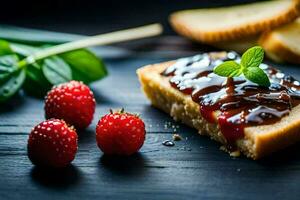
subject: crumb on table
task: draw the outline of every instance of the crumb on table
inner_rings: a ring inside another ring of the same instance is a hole
[[[174,135],[173,133],[173,140],[175,141],[179,141],[183,139],[180,135],[175,133]]]

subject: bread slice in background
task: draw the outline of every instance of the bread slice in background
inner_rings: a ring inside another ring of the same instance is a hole
[[[217,124],[213,123],[208,123],[201,115],[199,105],[192,100],[190,95],[187,95],[172,87],[169,82],[170,77],[161,76],[161,72],[174,63],[173,61],[146,66],[138,69],[137,73],[142,86],[142,88],[145,94],[154,106],[164,111],[172,116],[175,120],[180,121],[188,125],[197,129],[201,135],[208,135],[213,139],[223,144],[226,143],[224,138]],[[252,159],[258,159],[262,157],[284,148],[299,141],[300,141],[300,136],[299,132],[300,128],[300,104],[292,109],[289,115],[284,117],[277,123],[269,125],[253,126],[245,128],[244,133],[245,133],[245,137],[237,141],[236,144],[239,150]]]
[[[262,35],[259,40],[259,45],[261,45],[265,50],[267,56],[271,59],[278,62],[287,62],[296,64],[300,64],[300,18],[298,18],[298,19],[291,23],[267,32]]]
[[[224,42],[224,41],[242,39],[249,36],[253,36],[269,29],[271,29],[290,22],[294,20],[298,16],[300,8],[300,0],[276,0],[272,1],[265,1],[256,3],[246,4],[235,6],[217,8],[199,9],[179,11],[170,15],[170,22],[176,32],[186,37],[199,42],[207,43]]]

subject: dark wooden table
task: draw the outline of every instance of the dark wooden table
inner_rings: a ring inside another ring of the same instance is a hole
[[[198,46],[178,37],[172,36],[135,42],[118,46],[123,48],[128,47],[130,51],[122,49],[115,54],[114,53],[107,55],[105,60],[110,74],[107,78],[92,85],[96,98],[97,108],[93,123],[87,130],[79,133],[79,151],[71,167],[61,171],[47,171],[34,167],[27,158],[26,148],[28,135],[32,127],[44,119],[43,100],[23,95],[16,97],[8,105],[1,105],[0,112],[0,199],[115,199],[263,199],[300,199],[300,149],[299,144],[259,161],[250,160],[243,157],[237,158],[231,158],[225,153],[219,150],[219,144],[205,137],[198,136],[195,130],[174,121],[166,114],[152,107],[142,93],[135,73],[136,69],[144,65],[172,59],[193,54],[202,50],[210,50],[206,47]],[[124,107],[128,112],[140,113],[146,124],[147,134],[146,142],[139,153],[126,159],[105,157],[96,146],[95,137],[95,127],[98,120],[101,116],[107,113],[110,108],[117,109]],[[179,133],[185,140],[179,141],[172,147],[163,146],[162,142],[167,139],[171,139],[174,132]],[[280,66],[285,72],[289,72],[298,78],[300,70],[295,66]]]

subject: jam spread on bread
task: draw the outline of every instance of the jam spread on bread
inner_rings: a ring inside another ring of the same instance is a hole
[[[220,53],[213,53],[197,55],[189,58],[180,59],[164,71],[161,75],[170,77],[170,84],[175,88],[186,94],[191,95],[193,101],[199,104],[201,114],[209,123],[218,123],[221,131],[228,144],[229,149],[233,149],[236,141],[244,136],[244,128],[248,126],[273,124],[278,121],[283,117],[289,114],[290,110],[300,103],[300,83],[292,77],[284,74],[278,70],[265,64],[261,64],[259,67],[266,71],[270,79],[271,83],[270,87],[262,87],[245,79],[243,76],[231,78],[222,77],[213,73],[213,68],[218,65],[227,60],[234,60],[239,62],[240,56],[234,52],[222,52]]]

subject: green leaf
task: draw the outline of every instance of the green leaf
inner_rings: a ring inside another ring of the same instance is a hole
[[[18,92],[18,91],[21,87],[24,81],[26,76],[25,74],[25,70],[24,69],[20,69],[12,73],[11,73],[9,77],[7,77],[6,81],[1,83],[0,86],[0,102],[4,102]]]
[[[11,43],[10,46],[11,48],[14,52],[22,57],[26,57],[39,50],[40,50],[40,48],[27,45],[14,43]]]
[[[250,68],[245,68],[243,71],[244,76],[249,80],[261,86],[268,87],[270,86],[270,82],[268,77],[264,71],[258,67],[248,67]]]
[[[33,29],[17,27],[16,26],[4,25],[0,25],[0,38],[2,38],[6,40],[11,41],[29,44],[34,45],[53,44],[60,44],[84,38],[85,36],[73,34],[66,33],[62,33],[49,31]]]
[[[8,66],[12,66],[13,65],[16,69],[16,64],[19,60],[17,55],[12,54],[10,55],[5,55],[0,57],[0,64]]]
[[[59,55],[71,66],[73,73],[73,78],[76,80],[80,80],[88,84],[89,83],[100,79],[104,77],[108,74],[104,64],[103,61],[90,51],[85,49],[84,49],[69,52]]]
[[[240,65],[234,61],[227,61],[214,68],[214,73],[220,76],[227,77],[233,77],[240,76],[242,72],[242,69]]]
[[[28,66],[26,72],[26,79],[23,87],[26,92],[31,95],[39,97],[44,97],[47,92],[47,91],[51,89],[52,85],[46,78],[43,73],[41,65],[40,65],[36,63],[31,66]]]
[[[264,51],[261,46],[256,46],[249,49],[242,55],[241,64],[243,68],[256,67],[260,67],[258,66],[262,63],[264,56]]]
[[[8,42],[4,40],[0,40],[0,56],[9,54],[13,54],[13,52],[11,48],[10,49],[10,45],[9,42]]]
[[[107,75],[107,71],[101,59],[100,59],[96,56],[90,51],[85,49],[80,49],[82,50],[78,50],[70,52],[69,52],[59,55],[59,57],[63,59],[71,67],[72,73],[72,78],[75,80],[79,80],[84,82],[87,83],[87,84],[100,79]],[[28,45],[13,43],[12,42],[11,46],[14,51],[19,55],[22,57],[25,57],[46,47],[48,47],[49,46],[45,45],[42,47],[33,47]]]
[[[72,80],[72,72],[69,65],[62,59],[60,57],[56,56],[52,56],[52,57],[44,59],[43,61],[42,68],[43,73],[46,78],[50,83],[54,85],[58,84]]]
[[[19,69],[17,66],[18,60],[17,56],[13,55],[6,55],[8,56],[4,56],[0,57],[1,74],[0,79],[0,102],[4,102],[5,101],[18,92],[18,91],[21,87],[25,79],[25,70],[23,69]]]
[[[0,80],[2,80],[6,78],[12,73],[17,70],[17,68],[16,64],[18,61],[18,57],[15,55],[7,55],[5,56],[1,56],[0,59]]]

